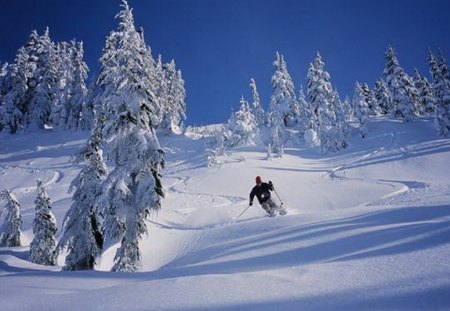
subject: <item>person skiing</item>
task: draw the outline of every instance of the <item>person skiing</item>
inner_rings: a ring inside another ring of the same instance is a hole
[[[250,194],[250,201],[249,205],[252,206],[254,197],[256,196],[259,202],[263,209],[267,212],[270,217],[275,217],[275,211],[278,211],[282,215],[286,214],[286,211],[280,206],[279,206],[272,200],[270,191],[274,190],[272,181],[267,182],[269,183],[262,182],[261,176],[256,176],[256,186],[254,186]]]

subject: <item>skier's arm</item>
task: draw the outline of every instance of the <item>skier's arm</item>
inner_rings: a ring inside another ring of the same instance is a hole
[[[270,181],[268,182],[269,186],[269,190],[273,191],[274,190],[273,183]]]
[[[252,189],[252,190],[249,197],[250,201],[249,203],[250,207],[253,203],[253,201],[255,194],[255,189]]]

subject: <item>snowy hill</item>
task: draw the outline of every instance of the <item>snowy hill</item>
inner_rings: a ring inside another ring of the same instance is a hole
[[[0,188],[11,189],[20,202],[23,219],[22,247],[0,249],[0,296],[1,310],[315,310],[450,310],[450,140],[439,138],[430,119],[404,123],[381,118],[368,123],[369,134],[366,139],[359,138],[355,130],[351,146],[341,153],[324,155],[305,147],[286,148],[284,157],[266,160],[266,149],[258,147],[241,147],[227,157],[220,157],[218,165],[206,167],[205,140],[184,136],[160,137],[168,161],[163,178],[166,194],[161,211],[147,222],[149,234],[141,243],[143,256],[141,273],[109,273],[117,245],[107,245],[95,272],[61,272],[62,256],[57,267],[38,266],[27,261],[32,232],[36,178],[42,179],[52,200],[60,234],[64,215],[71,203],[71,196],[66,191],[80,168],[70,162],[72,155],[83,145],[88,133],[55,133],[50,131],[23,135],[2,134],[0,150]],[[270,219],[256,203],[236,222],[236,217],[247,207],[249,194],[256,175],[273,182],[289,214]]]

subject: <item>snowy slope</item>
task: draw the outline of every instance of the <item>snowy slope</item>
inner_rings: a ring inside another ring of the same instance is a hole
[[[264,148],[252,147],[238,149],[230,156],[220,158],[218,166],[206,167],[205,140],[180,136],[160,138],[166,152],[167,166],[163,176],[166,194],[162,210],[148,221],[149,235],[141,243],[143,254],[142,273],[109,273],[117,244],[106,248],[95,272],[60,272],[61,267],[42,267],[28,262],[28,245],[32,238],[31,224],[34,216],[35,178],[43,178],[52,201],[59,228],[70,202],[68,186],[79,169],[70,162],[71,155],[81,146],[88,133],[59,133],[45,132],[27,135],[3,135],[0,150],[0,188],[10,188],[22,203],[23,227],[23,248],[0,248],[0,310],[299,310],[450,310],[450,147],[450,140],[438,138],[431,120],[416,121],[407,124],[385,119],[376,119],[369,123],[369,136],[365,139],[358,138],[356,131],[350,148],[341,153],[324,156],[308,148],[285,148],[285,158],[266,160]],[[283,217],[267,218],[256,203],[236,223],[235,219],[248,204],[248,196],[256,175],[272,180],[289,213]]]

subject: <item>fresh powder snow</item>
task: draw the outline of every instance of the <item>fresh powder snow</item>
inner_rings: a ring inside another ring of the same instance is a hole
[[[65,253],[59,254],[56,267],[31,263],[29,250],[33,235],[32,223],[35,216],[36,180],[40,179],[50,198],[58,227],[56,238],[61,239],[64,216],[73,202],[68,188],[82,168],[71,159],[84,145],[89,136],[89,132],[66,132],[45,130],[24,134],[1,133],[0,158],[0,189],[9,189],[19,202],[22,216],[21,247],[0,247],[0,302],[2,311],[47,310],[356,310],[450,310],[450,139],[437,136],[432,119],[414,119],[407,123],[383,117],[373,117],[365,121],[370,135],[362,139],[356,126],[351,128],[351,145],[337,154],[325,155],[301,142],[297,147],[285,146],[283,158],[267,159],[265,146],[243,146],[235,148],[231,154],[218,156],[214,165],[208,166],[206,147],[208,137],[189,132],[183,135],[160,136],[160,143],[165,152],[166,168],[161,172],[165,193],[161,209],[146,220],[149,235],[144,235],[139,244],[142,255],[141,268],[136,273],[110,272],[119,243],[106,243],[94,271],[63,272]],[[258,174],[266,182],[271,181],[288,211],[288,215],[269,218],[256,202],[235,222],[236,217],[248,206],[248,196]]]

